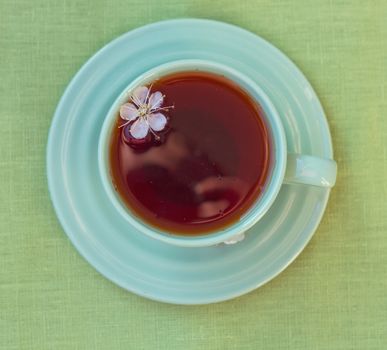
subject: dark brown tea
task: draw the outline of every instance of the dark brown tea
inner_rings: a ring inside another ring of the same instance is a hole
[[[151,86],[141,87],[121,109],[121,114],[114,128],[110,149],[110,168],[113,183],[118,193],[129,209],[146,223],[167,232],[186,235],[198,235],[221,229],[237,221],[252,205],[262,193],[270,171],[270,158],[268,130],[263,119],[263,113],[257,102],[233,82],[223,77],[211,73],[191,71],[172,74],[156,80]]]

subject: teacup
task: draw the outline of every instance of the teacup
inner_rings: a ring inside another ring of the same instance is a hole
[[[252,80],[240,72],[229,67],[215,62],[200,60],[180,60],[158,66],[144,73],[131,82],[117,98],[110,109],[104,122],[100,135],[98,151],[99,169],[103,185],[110,201],[115,208],[128,223],[128,227],[132,227],[143,234],[166,243],[184,247],[200,247],[216,245],[220,243],[233,244],[243,239],[245,232],[259,221],[266,214],[276,198],[283,184],[294,184],[304,186],[332,187],[335,183],[337,168],[334,160],[320,158],[310,155],[288,153],[285,133],[281,120],[275,107],[263,90]],[[180,235],[168,232],[154,227],[139,217],[126,205],[115,189],[111,178],[109,164],[109,147],[112,131],[116,124],[118,114],[121,106],[128,101],[129,94],[137,87],[146,85],[161,77],[174,73],[188,71],[199,71],[211,73],[223,76],[237,84],[253,98],[262,109],[266,124],[270,135],[271,145],[270,149],[272,161],[269,177],[262,193],[246,212],[235,222],[217,231],[199,235]]]

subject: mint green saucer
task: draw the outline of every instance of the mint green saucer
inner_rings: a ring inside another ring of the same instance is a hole
[[[283,185],[274,204],[260,221],[248,231],[244,240],[234,245],[202,248],[186,248],[167,245],[139,233],[115,211],[104,190],[98,173],[97,154],[98,140],[103,121],[112,103],[125,86],[142,73],[160,64],[176,60],[192,58],[212,60],[229,66],[240,71],[251,78],[265,91],[277,108],[285,128],[288,151],[328,158],[333,158],[329,129],[323,110],[311,86],[295,65],[278,50],[258,36],[234,26],[215,21],[192,19],[181,19],[152,24],[127,33],[107,45],[90,59],[76,75],[66,90],[57,108],[50,131],[47,148],[47,171],[50,194],[58,217],[68,237],[88,262],[107,278],[125,289],[151,299],[178,304],[200,304],[217,302],[233,298],[249,292],[274,278],[294,260],[310,240],[320,221],[329,197],[329,189],[302,185]]]

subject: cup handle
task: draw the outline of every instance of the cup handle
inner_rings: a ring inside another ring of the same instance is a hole
[[[288,153],[287,158],[287,163],[284,181],[284,184],[303,184],[321,187],[330,188],[335,185],[337,172],[337,165],[335,161],[331,159],[326,159],[308,155]]]

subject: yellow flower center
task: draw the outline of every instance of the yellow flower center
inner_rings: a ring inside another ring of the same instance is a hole
[[[147,114],[148,114],[148,105],[146,104],[144,104],[140,106],[138,110],[139,116],[143,117],[144,116]]]

